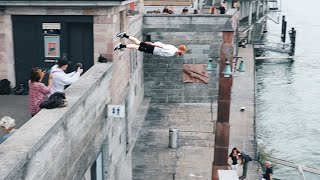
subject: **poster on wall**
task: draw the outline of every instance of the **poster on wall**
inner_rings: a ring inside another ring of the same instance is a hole
[[[54,57],[59,58],[60,56],[60,36],[56,35],[54,36],[44,36],[45,52],[45,57]]]

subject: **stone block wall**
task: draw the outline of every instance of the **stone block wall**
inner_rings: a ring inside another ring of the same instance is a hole
[[[9,79],[9,80],[13,85],[11,86],[14,86],[15,82],[14,65],[14,55],[13,46],[12,29],[11,16],[1,13],[1,9],[0,11],[0,80],[3,79]]]
[[[0,147],[0,164],[2,175],[1,179],[82,179],[89,166],[90,167],[101,151],[103,155],[104,173],[104,179],[116,179],[127,180],[132,179],[131,160],[131,152],[134,144],[130,144],[131,127],[140,104],[144,96],[143,61],[143,53],[135,51],[126,50],[113,52],[113,47],[122,40],[114,36],[120,31],[126,31],[137,38],[142,38],[142,15],[126,16],[127,5],[115,7],[76,8],[62,7],[57,8],[41,7],[6,7],[4,16],[0,16],[0,27],[2,22],[11,23],[11,15],[92,15],[94,19],[94,60],[96,61],[100,55],[106,56],[109,62],[105,64],[97,63],[81,77],[79,81],[66,90],[69,106],[61,109],[43,110],[23,126]],[[126,118],[105,118],[105,104],[122,104],[126,106]],[[14,61],[13,52],[13,45],[6,43],[7,48],[3,54],[2,50],[3,44],[0,40],[0,62],[6,65]],[[12,30],[4,31],[0,28],[0,38],[8,36],[9,41]],[[12,49],[12,56],[6,55]],[[4,53],[7,57],[2,58]],[[12,77],[16,76],[13,71]]]
[[[217,69],[210,74],[210,81],[208,84],[200,83],[183,83],[182,72],[182,64],[207,64],[209,58],[213,58],[213,63],[214,67],[218,67],[216,61],[220,55],[220,48],[222,41],[222,32],[227,21],[232,18],[232,15],[150,15],[148,14],[144,16],[144,35],[151,35],[151,41],[160,41],[164,43],[176,45],[185,44],[188,48],[187,53],[181,57],[177,56],[167,58],[158,56],[145,54],[144,59],[145,96],[150,97],[152,102],[157,102],[190,103],[207,102],[216,101],[218,93],[217,88],[218,81],[217,76]]]
[[[118,118],[106,117],[106,104],[112,104],[111,87],[113,72],[113,68],[111,63],[95,65],[84,74],[79,81],[72,85],[65,91],[68,102],[68,106],[64,108],[60,108],[49,110],[42,110],[22,127],[4,143],[0,147],[0,164],[2,175],[1,179],[82,179],[85,173],[95,160],[100,152],[102,152],[105,165],[103,170],[105,179],[132,179],[131,166],[131,148],[132,144],[128,144],[126,138],[131,136],[126,129],[130,129],[129,121],[133,121],[136,112],[143,95],[143,90],[132,95],[133,90],[128,87],[127,106],[127,116],[124,118]],[[138,79],[132,80],[133,81],[140,81]]]

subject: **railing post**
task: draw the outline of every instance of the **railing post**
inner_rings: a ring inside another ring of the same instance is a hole
[[[298,164],[297,166],[299,173],[300,179],[302,180],[306,180],[305,175],[304,177],[304,172],[302,166],[303,165]]]

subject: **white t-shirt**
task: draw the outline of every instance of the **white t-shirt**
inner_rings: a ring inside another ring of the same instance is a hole
[[[161,43],[162,42],[154,42],[154,44],[158,45],[162,45],[163,47],[164,48],[155,47],[153,53],[153,54],[166,57],[174,56],[175,55],[177,50],[178,50],[175,46]]]

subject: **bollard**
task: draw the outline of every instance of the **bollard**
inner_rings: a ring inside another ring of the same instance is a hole
[[[176,149],[178,145],[178,129],[176,128],[170,128],[169,131],[169,148]]]

